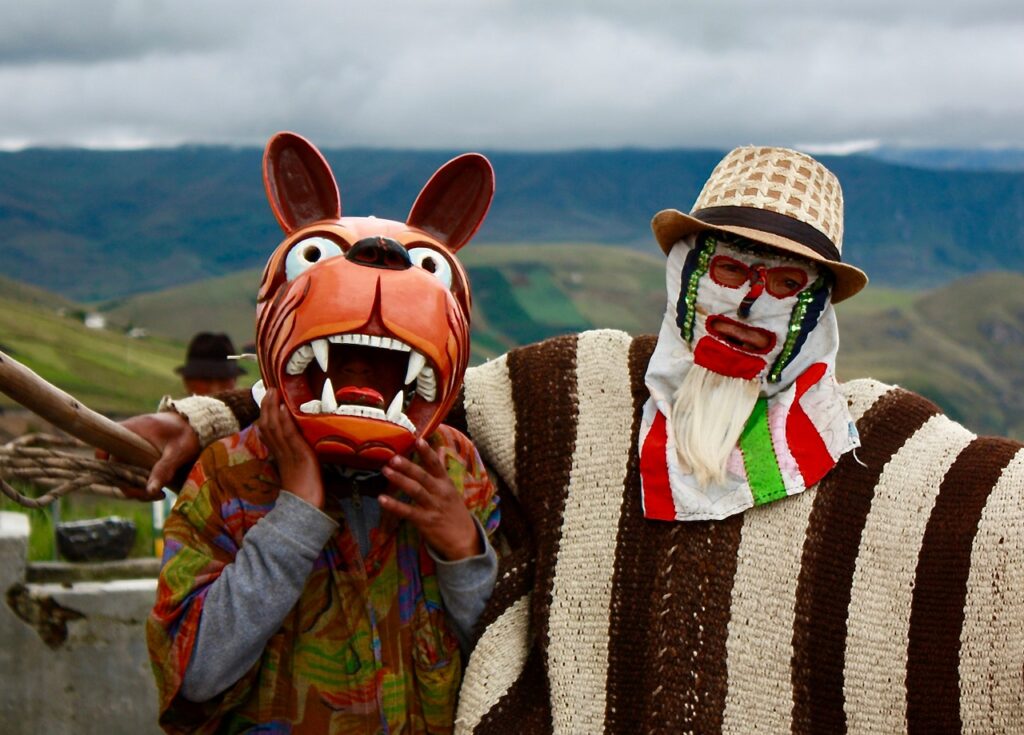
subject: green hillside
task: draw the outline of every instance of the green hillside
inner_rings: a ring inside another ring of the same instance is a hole
[[[467,251],[463,257],[473,286],[474,308],[474,361],[495,356],[513,347],[558,335],[599,327],[617,328],[635,334],[657,331],[664,309],[664,263],[661,258],[622,248],[580,244],[490,246]]]
[[[182,394],[181,381],[172,369],[182,363],[185,352],[184,342],[163,337],[131,338],[118,330],[86,328],[82,322],[83,308],[31,288],[27,289],[7,279],[0,279],[0,349],[96,411],[111,416],[127,415],[152,410],[163,394]],[[0,394],[0,407],[9,408],[17,404]]]
[[[918,294],[880,291],[877,299],[869,286],[859,307],[847,310],[845,304],[837,308],[841,329],[839,373],[842,378],[870,376],[917,391],[939,404],[949,415],[976,431],[1024,438],[1024,276],[1015,273],[993,272],[962,279],[942,288]]]
[[[183,286],[146,293],[101,304],[98,309],[120,328],[139,327],[186,344],[194,333],[202,331],[227,332],[238,349],[254,340],[255,300],[262,269],[249,269],[226,276],[208,279]]]

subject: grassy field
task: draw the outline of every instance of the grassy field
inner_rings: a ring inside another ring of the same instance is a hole
[[[112,331],[86,329],[78,318],[2,296],[0,300],[0,341],[5,352],[49,381],[75,396],[94,409],[106,413],[133,413],[153,407],[161,395],[178,390],[180,381],[173,372],[174,366],[181,363],[184,352],[183,346],[169,340],[158,338],[139,340]]]

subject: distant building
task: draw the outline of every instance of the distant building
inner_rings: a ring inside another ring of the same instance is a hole
[[[144,339],[149,337],[149,332],[145,328],[137,327],[133,327],[126,332],[128,338],[137,339]]]
[[[96,313],[88,313],[84,319],[84,324],[86,328],[93,329],[102,329],[106,328],[106,319],[102,314]]]

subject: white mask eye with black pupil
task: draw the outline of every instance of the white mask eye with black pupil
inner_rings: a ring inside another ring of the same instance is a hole
[[[311,237],[294,244],[286,257],[285,266],[287,280],[291,281],[314,265],[330,258],[342,255],[342,249],[338,244],[326,238],[320,237]]]
[[[452,279],[451,266],[445,258],[435,250],[425,247],[413,247],[408,252],[414,266],[419,267],[430,273],[447,288],[451,289]]]

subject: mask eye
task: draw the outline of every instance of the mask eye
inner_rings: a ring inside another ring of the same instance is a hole
[[[746,264],[727,256],[719,255],[712,259],[710,267],[710,273],[713,280],[720,285],[730,288],[737,288],[747,282],[750,276],[750,270]]]
[[[767,288],[770,294],[778,298],[786,298],[799,292],[808,282],[808,274],[800,268],[790,267],[778,267],[769,269],[767,273]]]
[[[285,261],[286,280],[291,281],[314,265],[328,259],[342,254],[341,246],[330,240],[322,237],[311,237],[296,243],[289,252]]]
[[[451,289],[452,279],[452,271],[447,259],[435,250],[425,247],[413,247],[408,252],[414,266],[419,267],[430,273],[447,288]]]

